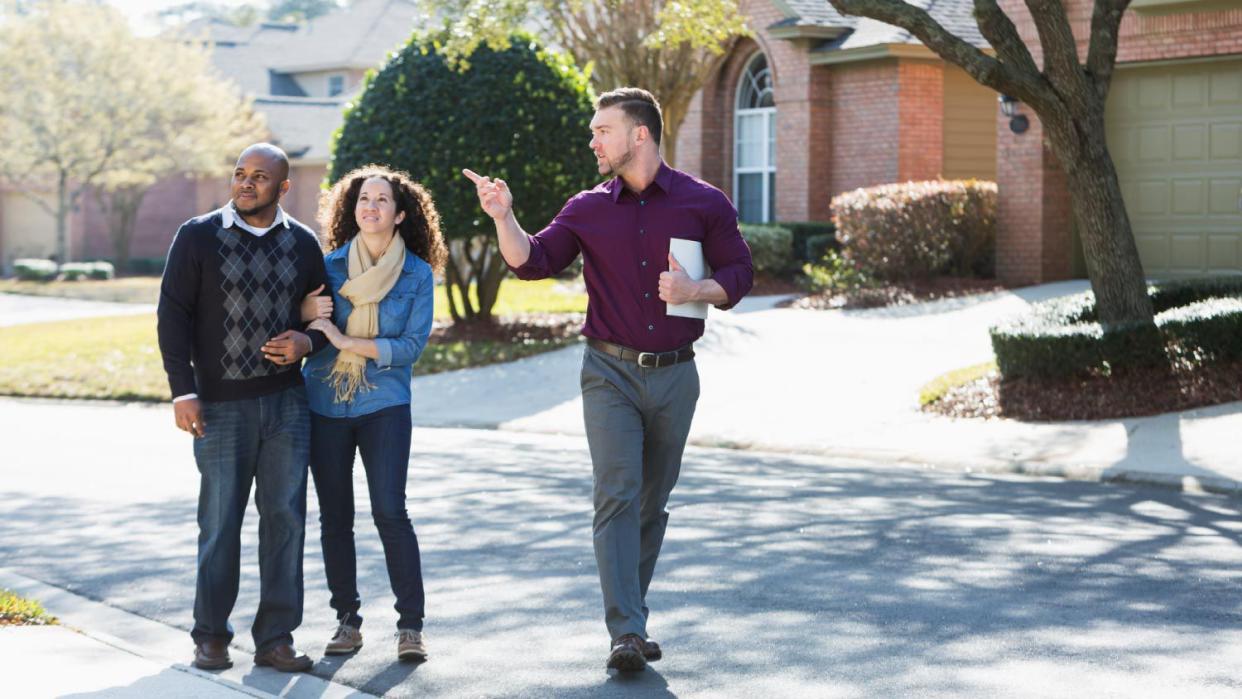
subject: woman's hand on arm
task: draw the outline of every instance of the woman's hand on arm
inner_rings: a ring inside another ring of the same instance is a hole
[[[306,323],[318,319],[330,319],[333,311],[333,302],[331,294],[320,295],[325,286],[321,284],[318,288],[309,293],[303,300],[301,304],[301,320]]]
[[[375,340],[355,337],[346,335],[339,330],[336,325],[329,320],[321,318],[310,323],[308,329],[322,331],[331,344],[339,350],[349,351],[370,359],[379,359],[379,353]]]

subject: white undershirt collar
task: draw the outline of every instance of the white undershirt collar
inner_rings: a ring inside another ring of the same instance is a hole
[[[222,224],[225,229],[230,228],[235,225],[256,236],[260,237],[276,227],[282,225],[286,228],[290,227],[289,219],[282,208],[278,205],[275,219],[272,225],[265,228],[258,228],[247,223],[236,210],[234,204],[231,199],[222,209]]]

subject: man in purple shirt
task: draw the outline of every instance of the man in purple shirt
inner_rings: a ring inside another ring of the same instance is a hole
[[[582,333],[588,338],[581,374],[585,427],[594,466],[594,545],[605,606],[605,620],[612,639],[607,668],[638,671],[663,655],[658,645],[647,637],[648,608],[644,602],[667,526],[666,504],[677,478],[700,387],[692,345],[704,332],[704,320],[668,315],[666,305],[701,301],[728,310],[751,289],[753,274],[750,250],[739,234],[736,209],[721,191],[664,163],[658,150],[663,122],[658,103],[648,91],[626,87],[599,96],[590,126],[599,173],[614,178],[572,197],[546,229],[531,237],[520,227],[512,211],[513,197],[505,182],[463,171],[476,185],[482,208],[495,221],[500,249],[507,264],[521,280],[541,279],[560,272],[582,253],[588,300],[587,318]],[[712,275],[697,282],[689,277],[669,250],[672,237],[699,242]]]

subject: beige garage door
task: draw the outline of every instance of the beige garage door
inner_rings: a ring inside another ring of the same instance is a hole
[[[1117,166],[1123,193],[1144,267],[1150,277],[1242,271],[1242,59],[1131,68],[1117,67],[1106,115],[1109,146]]]

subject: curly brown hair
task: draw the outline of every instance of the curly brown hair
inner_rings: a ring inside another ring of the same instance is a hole
[[[405,212],[405,217],[397,227],[407,249],[428,263],[436,275],[442,274],[449,254],[440,229],[440,217],[429,192],[406,173],[381,165],[371,164],[351,170],[339,180],[320,198],[317,217],[323,232],[325,250],[330,251],[343,247],[360,232],[354,213],[361,188],[366,180],[377,177],[386,180],[392,188],[397,212]]]

